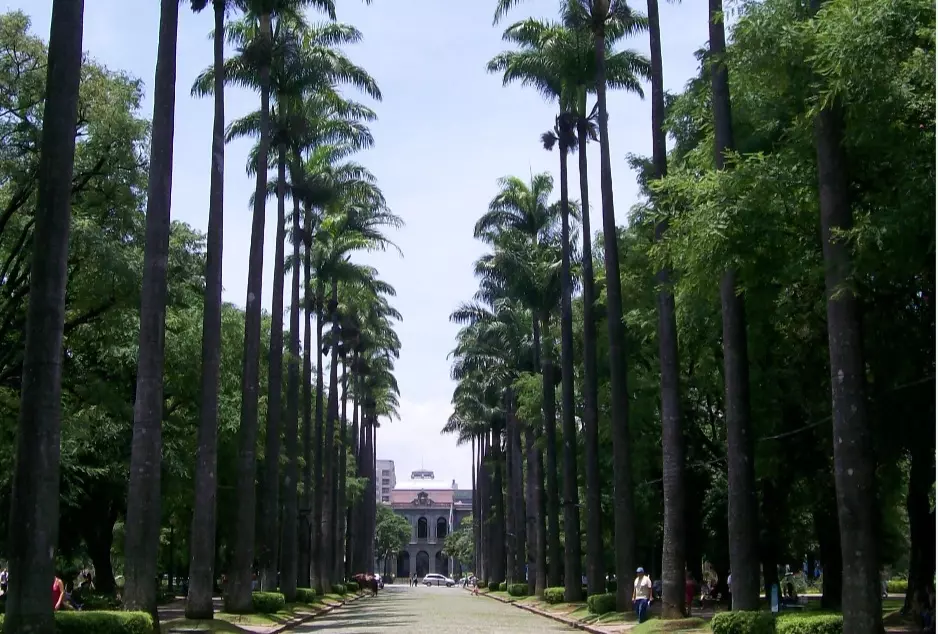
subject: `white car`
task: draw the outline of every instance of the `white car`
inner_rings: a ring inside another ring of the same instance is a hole
[[[422,583],[428,587],[435,585],[438,586],[444,585],[447,587],[455,587],[455,581],[451,578],[445,576],[441,574],[431,573],[423,577]]]

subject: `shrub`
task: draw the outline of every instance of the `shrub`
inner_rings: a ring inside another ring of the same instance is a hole
[[[345,584],[348,593],[357,593],[360,588],[358,582],[354,581],[350,581]]]
[[[716,614],[711,622],[711,627],[714,634],[776,634],[775,619],[772,613],[764,612],[733,611],[735,612],[725,612]]]
[[[793,615],[789,618],[784,616],[778,620],[776,626],[777,634],[843,634],[843,615],[827,614],[821,615]]]
[[[564,601],[564,587],[547,587],[544,592],[544,597],[546,602],[552,604],[558,604]]]
[[[286,604],[284,594],[273,592],[252,592],[253,608],[256,613],[265,614],[272,614],[276,613],[284,608]]]
[[[56,632],[62,634],[149,634],[153,631],[152,617],[148,614],[140,612],[126,612],[106,611],[82,612],[57,612],[55,616]],[[4,632],[3,623],[3,615],[0,615],[0,633]]]
[[[908,589],[908,580],[904,579],[900,579],[892,579],[887,582],[887,591],[890,593],[905,594]]]
[[[338,583],[332,584],[332,593],[340,595],[344,595],[347,593],[347,589],[346,584]]]
[[[119,610],[121,607],[121,603],[115,596],[102,594],[90,593],[77,591],[71,594],[73,598],[81,606],[83,611]]]
[[[528,585],[525,583],[514,583],[507,586],[507,590],[510,596],[517,597],[522,597],[527,596],[528,592]]]
[[[502,582],[498,584],[498,591],[505,592],[507,592],[507,582]]]
[[[499,588],[499,582],[495,581],[489,581],[487,587],[489,591],[497,591]]]
[[[295,598],[298,603],[312,604],[316,602],[316,593],[315,589],[309,588],[297,588]]]
[[[614,612],[616,608],[616,595],[613,593],[607,593],[605,594],[596,594],[592,595],[587,598],[587,603],[589,611],[594,614],[601,615],[610,612]]]

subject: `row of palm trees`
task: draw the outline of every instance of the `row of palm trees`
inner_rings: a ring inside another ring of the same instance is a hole
[[[389,210],[373,175],[350,157],[374,143],[366,124],[376,117],[372,110],[339,94],[344,85],[381,99],[375,80],[337,49],[362,37],[353,27],[336,23],[332,0],[214,0],[214,63],[197,78],[192,94],[214,96],[214,111],[203,325],[201,405],[195,474],[187,617],[212,618],[212,591],[215,584],[218,404],[221,315],[225,142],[244,136],[256,137],[247,168],[256,178],[246,301],[237,483],[239,500],[225,603],[230,612],[252,611],[252,569],[257,559],[262,590],[279,589],[292,601],[298,586],[329,591],[333,582],[373,566],[375,441],[380,418],[396,415],[398,388],[392,371],[401,346],[393,327],[400,316],[390,303],[395,289],[379,278],[376,269],[352,261],[355,252],[396,248],[384,232],[403,223]],[[83,2],[54,0],[36,231],[43,249],[36,249],[32,267],[30,307],[11,525],[11,589],[6,622],[11,631],[53,631],[47,588],[57,539],[60,365],[72,167],[83,25]],[[124,606],[156,615],[166,282],[171,190],[178,0],[162,0],[154,96],[138,367],[126,529]],[[267,407],[260,503],[256,495],[264,228],[269,198],[277,205]],[[226,125],[223,94],[229,84],[259,91],[260,109]],[[362,499],[350,504],[346,477],[350,455],[356,475],[368,481]],[[288,342],[284,346],[283,299],[288,272],[290,293]],[[331,19],[318,25],[306,22],[306,8],[321,8]],[[209,0],[192,0],[192,10],[206,10]],[[302,488],[300,484],[300,430],[302,434]],[[224,58],[226,41],[235,54]],[[287,458],[281,475],[281,453]]]
[[[599,140],[604,279],[620,280],[606,101],[607,87],[642,93],[642,80],[651,80],[653,150],[650,179],[664,179],[667,171],[661,38],[657,0],[647,0],[647,15],[641,15],[622,0],[562,0],[559,21],[523,20],[508,27],[503,38],[517,47],[490,60],[487,70],[502,73],[504,82],[533,87],[559,107],[552,129],[541,138],[546,149],[559,149],[560,200],[550,204],[552,181],[548,174],[534,175],[529,183],[507,177],[474,231],[493,250],[475,263],[480,285],[474,301],[458,308],[450,318],[462,325],[453,354],[454,412],[444,430],[474,444],[476,482],[476,542],[482,579],[520,581],[526,560],[530,590],[538,595],[563,580],[567,602],[581,599],[580,539],[571,299],[577,283],[582,284],[584,369],[583,433],[585,449],[586,573],[588,594],[603,592],[598,461],[595,286],[589,216],[587,142]],[[843,116],[835,100],[819,110],[815,128],[826,276],[834,418],[836,478],[845,572],[857,582],[844,585],[845,630],[874,633],[881,625],[875,579],[872,508],[864,493],[873,485],[863,393],[863,367],[855,296],[842,288],[850,269],[850,253],[834,236],[851,222],[840,133]],[[760,584],[750,412],[745,306],[737,289],[736,272],[730,267],[720,280],[727,435],[730,562],[733,574],[733,609],[758,610]],[[662,569],[664,617],[678,617],[684,612],[684,462],[674,298],[669,286],[670,270],[658,271],[658,318],[664,500]],[[621,284],[605,284],[610,369],[615,569],[623,576],[635,569],[635,521],[630,477],[629,410]],[[730,169],[733,148],[731,107],[722,0],[708,1],[710,94],[716,143],[714,169]],[[543,428],[520,421],[512,385],[525,371],[541,374]],[[555,385],[561,385],[561,413],[564,552],[561,556],[557,478]],[[615,48],[617,41],[648,30],[651,58]],[[567,154],[578,150],[580,209],[569,200]],[[576,254],[570,216],[582,218],[582,254]],[[668,228],[666,209],[659,209],[654,239],[662,240]],[[617,586],[617,609],[624,610],[631,601],[628,583]],[[497,0],[495,23],[520,1]],[[560,315],[560,356],[556,356],[551,323]],[[579,259],[579,276],[573,276],[573,259]],[[595,107],[588,109],[588,95],[595,95]]]

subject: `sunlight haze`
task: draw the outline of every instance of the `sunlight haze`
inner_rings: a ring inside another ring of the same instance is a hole
[[[471,264],[484,250],[471,234],[474,223],[495,193],[498,177],[544,171],[556,174],[556,156],[541,149],[539,135],[553,125],[555,109],[532,90],[513,85],[503,88],[500,76],[487,74],[485,62],[507,47],[500,34],[512,22],[530,16],[555,19],[558,0],[529,0],[520,4],[496,27],[491,26],[495,0],[376,0],[370,7],[358,0],[337,1],[338,20],[358,27],[364,41],[348,49],[349,56],[376,78],[384,97],[380,104],[355,95],[376,110],[379,119],[370,125],[376,146],[355,157],[375,174],[390,206],[407,225],[390,236],[405,254],[401,259],[395,251],[364,256],[398,292],[392,302],[405,318],[398,328],[403,350],[395,371],[401,390],[401,421],[383,422],[377,441],[377,458],[394,460],[399,481],[422,466],[435,472],[437,480],[456,480],[464,489],[471,485],[470,446],[456,447],[455,438],[439,434],[449,414],[454,382],[449,378],[449,354],[458,328],[448,322],[450,311],[476,291]],[[172,209],[172,219],[184,221],[204,232],[207,224],[212,113],[212,99],[189,96],[194,78],[212,62],[212,11],[194,15],[185,2],[180,11]],[[150,119],[160,5],[154,0],[86,0],[84,50],[102,64],[140,79],[147,87],[142,113]],[[224,300],[244,306],[251,213],[247,202],[256,182],[243,171],[251,140],[240,140],[227,146],[225,175]],[[650,104],[635,95],[609,92],[610,134],[617,219],[621,225],[638,194],[634,176],[624,159],[628,153],[651,154]],[[665,89],[678,91],[698,68],[694,52],[707,42],[705,5],[689,2],[682,5],[660,4]],[[52,0],[17,0],[3,7],[26,11],[36,34],[47,40]],[[230,87],[226,93],[227,121],[258,108],[256,94]],[[601,230],[599,169],[590,169],[593,229]],[[269,203],[264,256],[273,253],[275,239],[274,204]],[[263,305],[270,310],[273,257],[265,257]],[[623,44],[648,54],[647,33]],[[598,144],[592,145],[589,159],[598,166]],[[576,161],[571,161],[571,179],[576,178]]]

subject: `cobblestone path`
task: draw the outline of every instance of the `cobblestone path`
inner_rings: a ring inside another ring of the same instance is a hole
[[[461,634],[513,634],[565,632],[575,631],[551,620],[482,596],[474,596],[460,588],[430,587],[412,587],[396,585],[388,586],[375,597],[365,597],[349,605],[317,618],[293,631],[305,633],[321,632],[329,634],[383,634],[389,632],[406,632],[410,634],[441,634],[447,632],[457,632]]]

